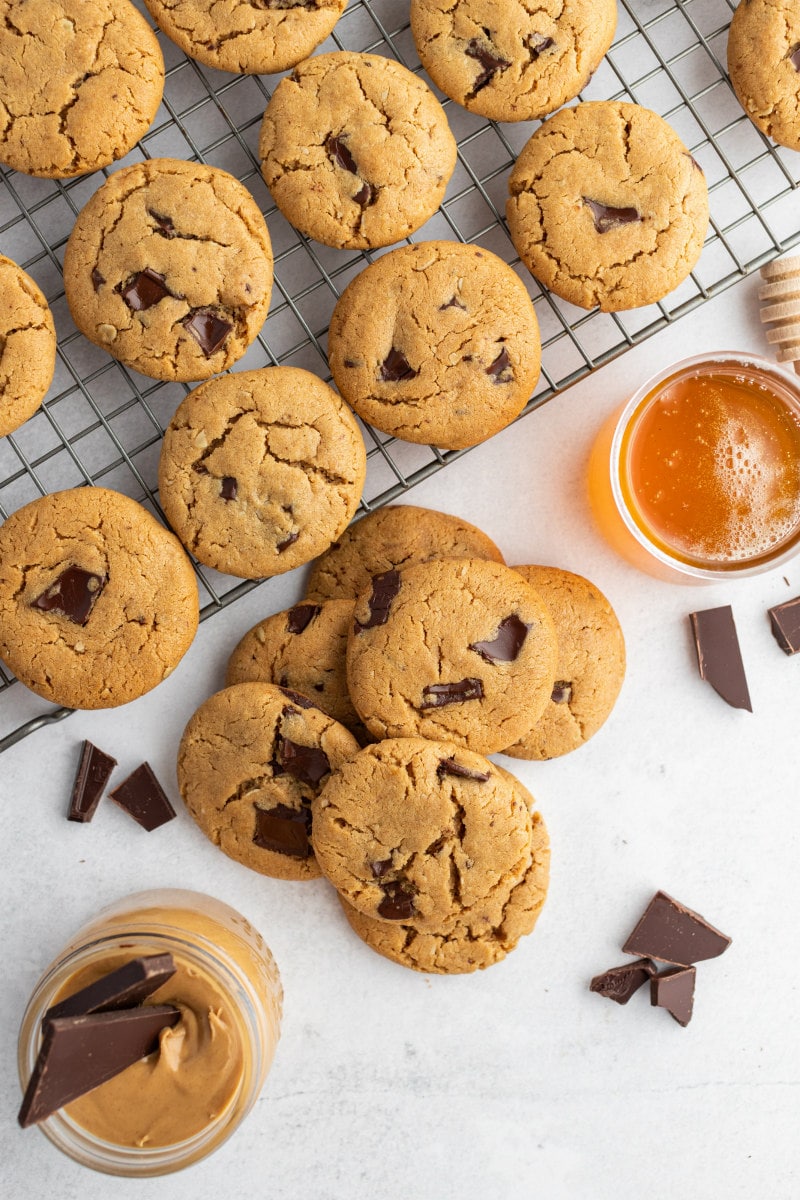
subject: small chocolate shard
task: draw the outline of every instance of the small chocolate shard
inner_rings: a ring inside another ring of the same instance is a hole
[[[537,60],[539,56],[555,44],[554,38],[536,33],[532,33],[525,41],[532,62]]]
[[[800,72],[800,43],[791,49],[787,55],[789,61],[795,70],[795,71]]]
[[[137,274],[124,285],[120,285],[118,290],[126,305],[134,312],[147,310],[172,294],[166,286],[164,275],[147,268]]]
[[[400,350],[393,346],[381,365],[379,372],[380,380],[386,382],[398,382],[411,380],[419,374],[418,370],[413,368]]]
[[[690,618],[697,656],[699,673],[730,706],[753,712],[731,606],[721,606],[716,608],[691,613]]]
[[[351,359],[344,359],[343,364],[346,368],[353,369],[359,367],[361,364]]]
[[[354,159],[342,137],[331,133],[325,138],[324,147],[329,157],[334,164],[353,174],[358,174],[358,170]]]
[[[500,352],[486,370],[486,374],[494,378],[495,385],[509,382],[513,380],[513,371],[511,362],[506,348],[504,345]]]
[[[301,708],[305,709],[314,708],[315,706],[311,700],[297,691],[281,685],[279,689],[287,698],[291,700]]]
[[[771,623],[772,632],[778,644],[785,654],[790,655],[800,652],[800,595],[773,607],[768,610]]]
[[[110,798],[126,811],[148,832],[153,830],[173,819],[177,814],[148,763],[144,762],[115,789],[109,793]]]
[[[53,584],[31,602],[31,606],[46,612],[54,612],[65,617],[73,623],[82,626],[86,625],[97,600],[105,587],[108,578],[75,566],[70,566],[61,573]]]
[[[626,207],[618,208],[606,205],[584,196],[582,198],[584,203],[590,209],[597,234],[603,234],[627,224],[640,222],[644,220],[638,210],[632,207]]]
[[[236,478],[231,476],[222,477],[220,491],[220,497],[226,501],[232,501],[237,498],[238,488],[238,483]]]
[[[91,279],[94,290],[98,292],[101,286],[106,282],[105,278],[95,266],[91,273]]]
[[[686,967],[698,962],[721,955],[731,943],[731,938],[712,926],[698,913],[684,906],[662,891],[658,891],[653,897],[644,913],[623,946],[623,952]]]
[[[304,807],[295,809],[283,804],[279,804],[271,809],[255,808],[256,829],[253,838],[254,844],[264,849],[296,858],[309,858],[313,852],[310,841],[311,823],[311,811]]]
[[[354,631],[358,633],[363,629],[368,629],[385,624],[389,616],[391,605],[399,592],[401,584],[400,573],[394,568],[373,577],[372,582],[372,590],[368,604],[370,614],[366,622],[355,621]]]
[[[651,1005],[665,1008],[680,1025],[687,1026],[692,1016],[696,974],[695,966],[681,967],[666,971],[653,977],[650,982]]]
[[[448,705],[482,698],[484,694],[482,680],[471,676],[456,682],[427,685],[422,689],[423,701],[418,707],[422,710],[442,707]]]
[[[91,821],[116,764],[117,760],[106,754],[89,741],[85,739],[73,787],[67,816],[69,820],[82,823]]]
[[[173,976],[177,968],[171,953],[165,953],[137,957],[49,1008],[42,1019],[43,1027],[50,1020],[129,1008],[139,1005]]]
[[[279,741],[277,762],[280,769],[299,781],[317,789],[321,781],[331,770],[329,759],[321,748],[302,745],[283,737]]]
[[[704,174],[703,168],[699,163],[694,157],[694,156],[685,151],[687,158],[688,156],[694,168],[698,170],[702,174]]]
[[[495,54],[483,43],[473,37],[467,45],[465,53],[478,62],[482,69],[475,81],[471,93],[472,97],[489,84],[496,74],[505,70],[511,65],[510,61],[502,58]],[[490,38],[490,30],[483,29],[486,36]]]
[[[499,623],[497,636],[492,641],[485,641],[469,644],[468,648],[476,652],[485,660],[489,662],[510,662],[516,660],[526,639],[530,626],[524,622],[515,614],[511,614]]]
[[[179,1009],[171,1005],[145,1006],[50,1020],[45,1026],[42,1044],[18,1114],[19,1124],[24,1128],[43,1121],[59,1109],[114,1077],[156,1049],[161,1031],[178,1023],[181,1015]]]
[[[458,763],[454,757],[441,760],[437,768],[437,774],[440,778],[446,775],[462,778],[479,782],[487,782],[491,777],[490,772],[483,772],[475,771]]]
[[[572,697],[572,685],[571,681],[558,680],[554,684],[550,699],[554,703],[558,704],[569,703]]]
[[[640,987],[656,974],[656,966],[650,959],[644,958],[608,970],[594,977],[590,985],[590,990],[621,1005],[625,1005]]]
[[[458,297],[454,295],[448,302],[439,306],[439,311],[444,311],[450,308],[457,308],[463,311],[467,311],[466,305],[460,301]]]
[[[148,210],[148,215],[153,219],[157,226],[156,232],[167,239],[171,239],[175,233],[175,227],[172,219],[167,216],[162,216],[151,210]]]
[[[380,879],[392,868],[392,859],[390,858],[383,860],[379,860],[370,862],[370,869],[372,874],[375,879]]]
[[[365,181],[353,197],[354,201],[363,209],[369,207],[375,200],[377,193],[375,188]]]
[[[414,893],[406,882],[401,880],[394,880],[381,884],[383,897],[377,908],[378,915],[387,920],[407,920],[414,916],[416,910],[414,902]]]
[[[311,622],[321,612],[321,606],[317,604],[306,603],[297,605],[290,610],[287,615],[287,631],[296,635],[302,634]]]
[[[182,323],[187,330],[195,339],[206,357],[210,358],[222,348],[233,327],[232,323],[222,318],[211,309],[196,309],[186,317]]]
[[[299,540],[299,532],[295,531],[292,531],[282,540],[276,544],[276,550],[278,553],[282,553]]]

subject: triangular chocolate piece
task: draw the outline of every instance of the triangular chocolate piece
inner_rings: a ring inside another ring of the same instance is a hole
[[[148,763],[144,762],[114,790],[109,793],[110,798],[126,811],[147,831],[152,831],[175,817],[175,811]]]
[[[678,965],[685,966],[721,955],[728,947],[731,939],[708,923],[700,914],[686,907],[660,890],[653,897],[644,913],[623,946],[624,952]]]
[[[76,822],[85,823],[91,820],[107,785],[117,761],[86,740],[83,744],[83,749],[71,796],[68,819]]]
[[[692,1018],[696,971],[694,966],[686,968],[677,968],[663,972],[651,979],[651,1005],[665,1008],[678,1023],[685,1027]]]
[[[608,970],[592,979],[589,989],[622,1005],[627,1004],[636,991],[655,975],[656,967],[650,959],[644,958]]]
[[[44,1016],[42,1024],[57,1018],[82,1015],[131,1007],[140,1004],[174,975],[176,968],[172,954],[164,953],[135,958],[49,1008]]]

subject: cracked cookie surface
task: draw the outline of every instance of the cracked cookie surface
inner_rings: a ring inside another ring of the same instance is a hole
[[[84,487],[45,496],[14,512],[0,528],[0,656],[23,683],[51,703],[86,709],[111,707],[128,702],[150,690],[170,674],[192,642],[198,623],[198,594],[193,569],[178,540],[141,506],[120,493],[94,487]]]
[[[671,127],[656,113],[637,105],[613,101],[587,102],[558,112],[539,127],[522,150],[511,173],[507,216],[513,243],[532,274],[556,294],[580,307],[616,311],[656,302],[682,282],[699,258],[708,224],[708,195],[704,174]]]
[[[308,236],[336,248],[363,249],[390,245],[415,231],[435,212],[443,197],[456,160],[456,145],[442,107],[424,82],[394,60],[370,54],[341,52],[312,56],[279,83],[265,111],[260,136],[261,170],[279,209],[294,226]]]
[[[554,686],[557,650],[555,628],[543,600],[519,574],[500,564],[478,559],[432,561],[377,576],[357,600],[347,653],[347,675],[351,698],[369,731],[377,738],[422,736],[436,740],[450,740],[484,755],[500,750],[527,732],[543,712]]]
[[[181,403],[164,436],[159,469],[160,496],[167,518],[185,545],[204,564],[243,578],[269,577],[286,572],[320,554],[344,530],[358,506],[366,471],[366,450],[354,417],[334,391],[312,373],[297,368],[272,367],[222,376],[195,389]]]
[[[554,688],[543,714],[527,734],[502,752],[513,757],[525,759],[550,759],[577,749],[596,733],[612,711],[624,679],[626,658],[623,634],[612,606],[596,586],[583,577],[561,569],[536,565],[514,567],[540,595],[553,617],[558,641],[558,658]]]
[[[331,773],[359,750],[358,743],[345,728],[311,705],[305,698],[266,683],[248,682],[224,689],[207,699],[189,720],[179,746],[177,769],[179,787],[186,806],[205,835],[227,855],[251,869],[276,878],[302,880],[318,877],[321,872],[314,856],[311,803]]]
[[[411,27],[422,65],[441,91],[469,110],[500,122],[538,119],[560,107],[583,89],[613,41],[617,19],[617,0],[505,0],[501,5],[495,0],[411,0]]]
[[[5,0],[0,21],[0,162],[27,174],[51,178],[64,178],[97,170],[124,156],[149,128],[160,105],[164,82],[164,62],[156,37],[140,13],[125,0]]]
[[[154,159],[117,171],[98,189],[79,214],[67,244],[64,261],[64,284],[73,320],[84,335],[123,363],[155,379],[199,381],[230,367],[254,340],[266,317],[272,286],[272,251],[266,224],[251,194],[232,176],[218,168],[172,159]]]
[[[51,311],[44,296],[34,281],[13,261],[0,254],[0,437],[12,432],[25,422],[38,408],[52,381],[56,350],[56,334]]]
[[[761,131],[778,143],[795,150],[800,150],[800,9],[795,0],[741,0],[732,18],[728,37],[727,62],[731,83],[746,114]]]
[[[504,560],[499,548],[480,529],[456,516],[412,505],[383,506],[351,524],[331,547],[314,563],[306,590],[307,599],[317,601],[332,598],[355,598],[370,585],[373,577],[390,570],[442,558],[483,558],[503,564]]]
[[[473,445],[504,428],[519,414],[533,392],[540,370],[540,335],[534,308],[521,278],[497,256],[477,246],[434,240],[400,248],[379,258],[351,281],[334,308],[329,331],[328,351],[331,370],[340,392],[361,418],[378,429],[403,439],[454,450]]]
[[[350,905],[373,920],[406,923],[419,930],[445,931],[456,922],[499,924],[508,898],[524,877],[530,865],[531,814],[504,774],[486,759],[448,742],[408,738],[386,740],[363,750],[332,775],[313,804],[315,851],[322,871]]]
[[[347,0],[143,0],[159,27],[188,55],[212,67],[235,73],[274,73],[289,69],[308,56],[331,32],[346,6]]]

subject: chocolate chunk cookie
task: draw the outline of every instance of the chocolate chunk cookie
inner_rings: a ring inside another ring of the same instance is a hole
[[[556,631],[544,602],[521,575],[500,564],[477,558],[426,563],[377,576],[357,601],[347,654],[348,687],[354,704],[368,729],[378,738],[420,736],[438,740],[450,740],[485,755],[501,749],[527,732],[543,712],[553,689],[557,658]]]
[[[171,159],[152,159],[118,171],[103,184],[80,212],[66,247],[64,273],[66,295],[75,324],[88,338],[125,364],[153,378],[184,381],[200,380],[227,369],[244,354],[266,318],[272,284],[272,251],[265,222],[251,194],[233,176],[213,167]]]
[[[344,530],[358,506],[366,471],[366,450],[355,419],[334,391],[309,371],[289,367],[275,367],[221,376],[194,390],[183,400],[164,436],[159,469],[160,496],[167,518],[186,546],[202,563],[243,578],[273,577],[306,562],[326,548]]]
[[[191,717],[181,739],[177,767],[179,787],[187,808],[208,838],[233,859],[254,870],[276,878],[302,880],[320,876],[313,849],[311,803],[328,777],[360,748],[350,733],[298,694],[264,683],[242,683],[212,695]]]
[[[674,289],[689,274],[700,254],[708,223],[708,197],[704,174],[670,126],[656,113],[637,105],[613,101],[584,103],[558,112],[537,129],[520,154],[511,175],[507,215],[513,243],[533,275],[559,296],[581,307],[615,311],[653,303]]]
[[[395,61],[370,54],[341,52],[310,57],[277,86],[264,115],[259,144],[263,175],[279,208],[292,224],[308,236],[336,248],[362,249],[386,246],[414,232],[437,210],[456,162],[456,144],[440,104],[423,81]]]
[[[144,0],[146,6],[163,31],[189,56],[209,66],[233,73],[275,73],[289,69],[308,56],[331,33],[348,0]]]
[[[382,507],[353,523],[313,566],[306,591],[307,598],[314,601],[344,597],[353,598],[370,586],[373,577],[393,569],[444,558],[483,558],[503,564],[503,556],[495,544],[478,528],[456,516],[412,505]]]
[[[500,122],[539,119],[575,97],[586,85],[613,41],[617,19],[617,0],[549,0],[535,5],[519,0],[441,0],[412,0],[410,24],[422,65],[440,89],[469,110]]]
[[[727,60],[731,83],[744,110],[757,128],[778,143],[795,150],[800,150],[800,8],[795,0],[741,0],[732,18],[728,37]]]
[[[46,300],[35,282],[13,261],[0,254],[0,437],[13,432],[37,411],[51,383],[55,366],[56,336],[52,315]]]
[[[594,735],[610,714],[621,688],[625,672],[625,646],[622,631],[613,608],[596,586],[583,577],[557,568],[542,566],[514,567],[539,594],[553,616],[558,642],[557,676],[550,699],[543,714],[528,733],[503,752],[516,758],[549,759],[577,749]]]
[[[164,62],[158,42],[143,16],[126,0],[4,0],[0,25],[0,162],[27,174],[59,179],[97,170],[124,156],[149,128],[160,105],[164,82]]]
[[[331,370],[339,390],[363,420],[402,439],[456,450],[472,445],[503,429],[520,413],[536,385],[540,367],[540,341],[537,317],[524,284],[512,269],[492,253],[475,246],[437,240],[406,246],[384,255],[354,278],[337,303],[330,323],[328,349]]]
[[[193,570],[177,539],[136,502],[118,493],[95,487],[84,487],[43,497],[14,512],[0,528],[0,656],[21,681],[43,698],[67,707],[91,709],[116,706],[141,696],[169,675],[190,645],[198,625],[198,593]]]
[[[402,738],[367,747],[331,776],[312,806],[317,859],[322,870],[349,904],[371,919],[402,922],[420,930],[443,931],[457,922],[494,924],[508,897],[525,876],[530,865],[531,820],[527,805],[514,790],[508,777],[486,759],[447,742]]]

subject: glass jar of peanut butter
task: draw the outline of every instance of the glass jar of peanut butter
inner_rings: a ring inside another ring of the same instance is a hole
[[[263,939],[242,915],[214,898],[188,890],[164,889],[132,894],[105,909],[79,931],[42,976],[25,1011],[19,1038],[18,1065],[23,1090],[30,1079],[41,1043],[42,1019],[48,1008],[139,956],[170,953],[177,970],[147,1001],[180,1009],[180,1020],[160,1034],[158,1049],[41,1121],[40,1128],[57,1147],[82,1164],[107,1173],[134,1178],[174,1172],[206,1156],[230,1136],[255,1103],[268,1072],[279,1035],[283,993],[277,967]]]

